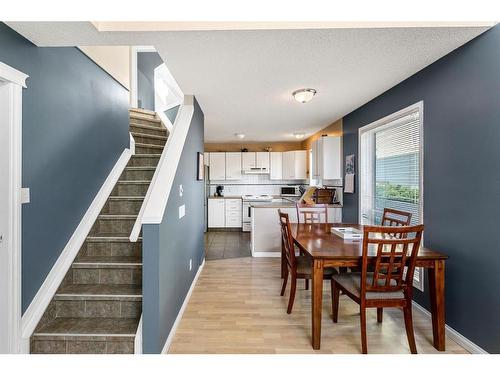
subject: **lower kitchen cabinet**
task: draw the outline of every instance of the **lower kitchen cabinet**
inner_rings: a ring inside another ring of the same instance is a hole
[[[208,228],[225,228],[225,204],[224,199],[217,199],[208,199]]]
[[[225,228],[242,228],[242,199],[224,199],[225,203]]]

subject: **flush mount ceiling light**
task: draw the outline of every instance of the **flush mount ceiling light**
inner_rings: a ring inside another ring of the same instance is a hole
[[[293,92],[292,94],[295,100],[300,103],[306,103],[310,101],[314,97],[317,92],[315,89],[309,88],[303,88],[305,89],[300,89]]]
[[[241,139],[245,138],[245,134],[240,133],[236,133],[234,134],[237,138]]]
[[[295,133],[293,134],[295,138],[300,139],[304,138],[305,134],[303,133]]]

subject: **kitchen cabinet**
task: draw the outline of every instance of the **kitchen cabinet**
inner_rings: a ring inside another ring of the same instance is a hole
[[[242,199],[224,199],[225,203],[225,228],[242,228]]]
[[[241,152],[225,152],[225,180],[240,180],[242,177],[242,163]]]
[[[226,180],[226,158],[224,152],[211,152],[210,155],[210,180]]]
[[[318,180],[326,180],[343,179],[342,170],[341,137],[321,137],[312,144],[312,163],[311,178]]]
[[[221,228],[225,227],[225,199],[213,198],[208,199],[208,228]]]
[[[210,164],[209,165],[210,156],[210,152],[205,152],[204,155],[204,164],[205,166],[209,166]]]
[[[306,165],[306,150],[299,150],[297,151],[288,151],[282,153],[282,176],[284,180],[299,180],[306,179],[306,174],[307,170]]]
[[[254,152],[243,152],[241,153],[242,157],[242,169],[245,171],[249,170],[256,167],[256,153]]]
[[[281,180],[283,179],[282,166],[282,152],[270,152],[270,179],[273,180]]]
[[[269,152],[257,152],[256,155],[256,167],[264,169],[269,170],[270,159],[269,158]]]

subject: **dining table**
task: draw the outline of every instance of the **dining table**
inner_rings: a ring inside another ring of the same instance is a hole
[[[300,224],[291,224],[293,240],[304,256],[309,256],[312,261],[312,313],[311,317],[312,337],[312,347],[316,350],[320,350],[321,338],[321,329],[323,289],[323,269],[329,267],[361,267],[363,239],[352,240],[344,239],[330,231],[332,227],[351,227],[363,231],[363,225],[357,224],[335,223],[319,224]],[[445,254],[420,246],[416,261],[416,267],[422,267],[427,269],[430,301],[432,319],[433,345],[438,351],[445,351],[445,262],[448,258]],[[368,250],[368,264],[375,264],[376,252]],[[284,276],[285,258],[283,253],[281,268],[283,278]]]

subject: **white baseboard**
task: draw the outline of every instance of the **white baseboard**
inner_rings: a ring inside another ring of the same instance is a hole
[[[193,280],[189,290],[185,298],[181,307],[168,336],[161,352],[161,354],[166,354],[168,351],[174,336],[177,328],[182,318],[184,312],[190,299],[192,293],[203,268],[205,264],[205,259],[204,259],[197,272]]]
[[[255,257],[268,257],[277,258],[281,257],[281,252],[252,252],[252,256]]]
[[[142,325],[143,320],[143,316],[141,313],[141,315],[136,333],[134,343],[134,354],[141,354],[143,353],[142,346],[142,341],[143,323]]]
[[[87,236],[113,189],[131,156],[130,149],[125,149],[121,155],[97,194],[71,237],[27,309],[22,317],[21,325],[22,329],[22,348],[23,352],[29,351],[29,340],[42,316],[49,304],[84,242]]]
[[[473,354],[489,354],[488,352],[480,347],[452,328],[445,324],[446,335],[448,335],[451,339],[457,343],[469,352]],[[431,319],[431,313],[423,307],[417,303],[413,301],[413,306],[418,310]]]

